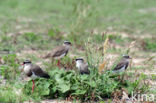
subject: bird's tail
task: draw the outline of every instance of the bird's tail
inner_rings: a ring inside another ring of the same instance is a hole
[[[41,76],[44,78],[50,79],[48,78],[50,78],[49,74],[45,73]]]

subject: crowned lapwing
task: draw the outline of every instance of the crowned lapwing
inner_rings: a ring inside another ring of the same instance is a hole
[[[84,59],[82,58],[77,58],[76,61],[76,66],[80,72],[80,74],[90,74],[90,72],[88,68],[88,64],[84,62]]]
[[[63,45],[61,46],[59,46],[55,48],[43,58],[49,58],[50,57],[58,60],[58,63],[57,64],[60,69],[60,59],[67,55],[68,52],[71,46],[71,42],[67,41],[64,41]]]
[[[47,73],[41,69],[38,65],[32,64],[31,61],[27,60],[25,60],[22,65],[23,65],[23,70],[24,72],[27,76],[32,78],[33,85],[32,88],[32,93],[34,90],[35,84],[34,79],[38,78],[39,77],[47,78],[47,79],[51,77],[47,74],[49,73]]]
[[[127,55],[123,55],[123,57],[122,58],[113,70],[113,72],[122,72],[126,70],[129,64],[130,60],[131,59],[133,58],[131,58]]]

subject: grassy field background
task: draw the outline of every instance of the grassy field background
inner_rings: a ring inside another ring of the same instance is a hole
[[[133,78],[132,76],[143,75],[144,77],[144,82],[148,82],[150,89],[148,93],[156,94],[156,48],[156,20],[156,0],[113,0],[115,1],[107,0],[28,0],[30,1],[22,0],[1,0],[0,3],[0,67],[0,75],[6,78],[0,80],[0,86],[1,84],[0,91],[4,91],[6,92],[0,95],[4,98],[0,98],[0,101],[4,102],[20,102],[24,100],[39,100],[42,98],[37,98],[34,96],[27,97],[14,95],[12,94],[20,94],[21,91],[17,91],[17,87],[20,90],[24,85],[27,81],[21,79],[23,75],[20,74],[19,68],[19,64],[23,62],[23,60],[28,59],[32,60],[34,63],[38,64],[50,72],[48,68],[52,68],[50,60],[45,60],[41,58],[45,54],[58,45],[62,44],[64,40],[68,40],[72,42],[73,45],[71,50],[67,57],[63,61],[64,65],[70,64],[73,59],[77,57],[83,57],[87,61],[92,63],[97,67],[105,61],[109,61],[104,69],[104,71],[113,67],[112,63],[116,62],[119,57],[124,54],[132,42],[134,43],[132,47],[129,52],[129,54],[133,59],[130,68],[128,68],[127,75],[128,77]],[[100,58],[99,63],[96,63],[99,55],[102,51],[104,42],[105,42],[107,35],[109,35],[109,39],[107,49],[107,51],[104,56]],[[93,51],[91,58],[86,57],[87,47]],[[94,62],[90,62],[93,58]],[[9,99],[7,99],[7,95],[9,95]],[[71,66],[74,68],[74,65]]]

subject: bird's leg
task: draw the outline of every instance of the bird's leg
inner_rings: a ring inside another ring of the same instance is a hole
[[[60,70],[60,60],[58,60],[57,65],[59,68]]]
[[[33,84],[32,89],[32,93],[33,93],[35,85],[34,79],[33,81],[32,79]]]
[[[122,74],[121,82],[123,82],[124,81],[125,71],[123,75]]]

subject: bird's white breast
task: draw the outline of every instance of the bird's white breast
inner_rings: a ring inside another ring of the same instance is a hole
[[[76,67],[80,70],[82,63],[80,61],[76,61]]]
[[[26,73],[30,72],[31,66],[32,65],[25,65],[24,68],[24,72]],[[36,79],[38,76],[37,77],[33,71],[31,77],[32,79]]]
[[[24,68],[24,72],[27,73],[30,71],[31,66],[29,65],[25,65]]]

